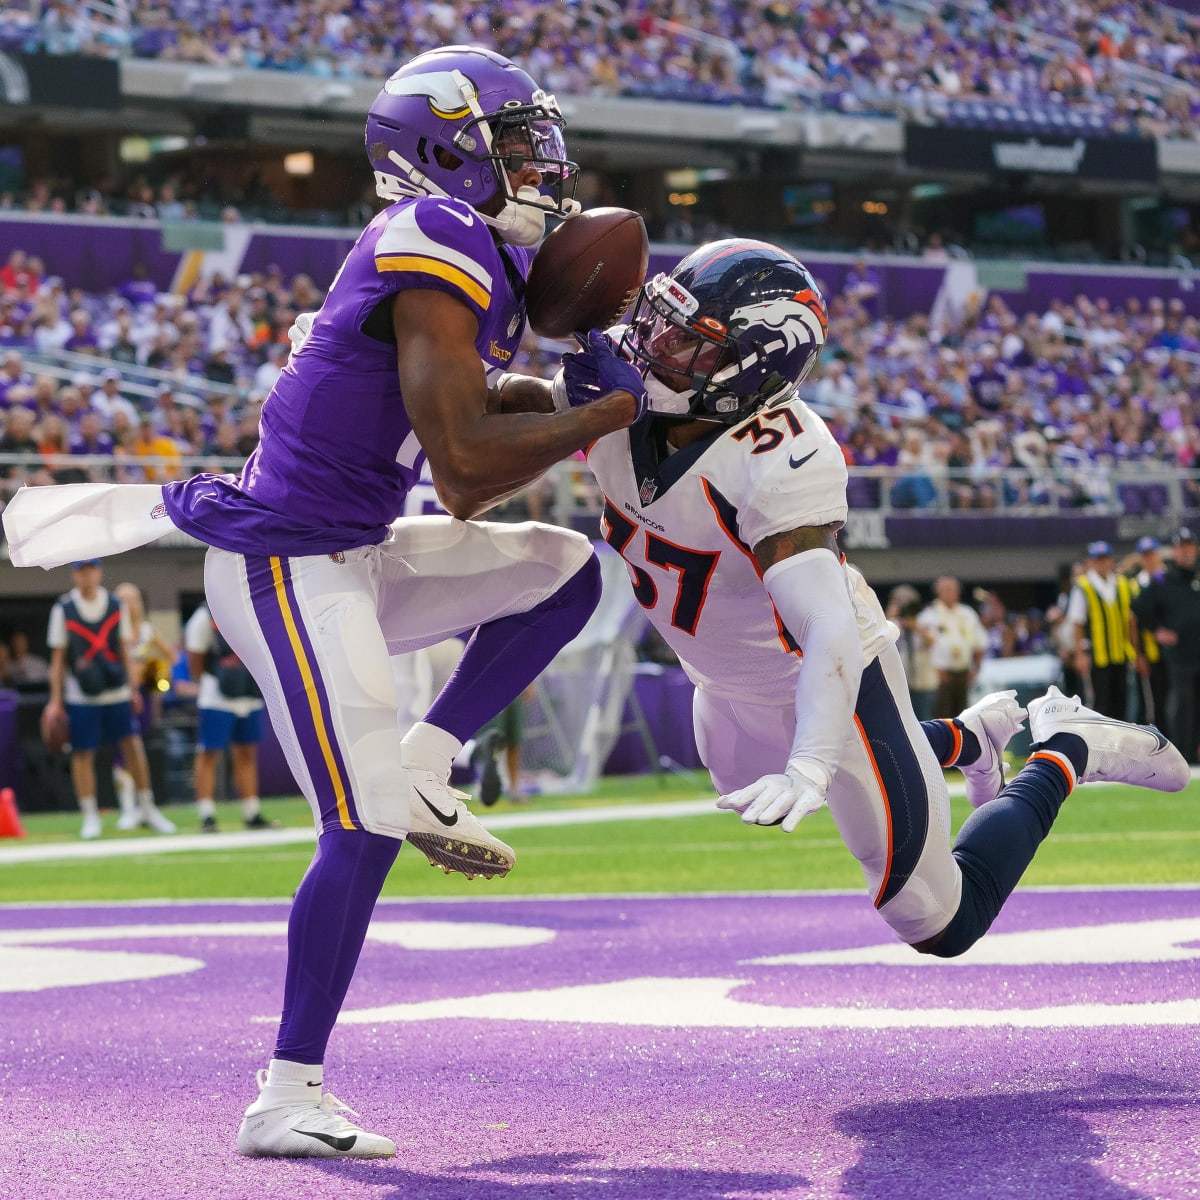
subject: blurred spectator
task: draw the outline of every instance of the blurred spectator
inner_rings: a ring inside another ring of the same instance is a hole
[[[919,592],[911,585],[898,585],[889,595],[886,613],[900,631],[897,646],[903,663],[914,710],[919,721],[933,719],[935,694],[939,677],[932,663],[931,648],[934,638],[932,630],[919,624],[918,619],[923,607]]]
[[[69,443],[67,426],[60,416],[50,413],[43,416],[39,426],[40,438],[38,449],[42,469],[48,472],[55,483],[71,483],[86,482],[86,473],[73,462]]]
[[[31,292],[35,291],[40,282],[36,273],[31,269],[29,255],[23,250],[18,248],[11,251],[3,267],[0,267],[0,286],[7,292],[14,292],[24,290]]]
[[[38,443],[34,438],[35,418],[32,411],[23,407],[14,407],[9,409],[5,416],[3,433],[0,437],[0,455],[24,455],[35,461],[39,451]],[[0,471],[5,479],[15,481],[22,480],[30,467],[13,464],[0,464]]]
[[[215,802],[217,763],[225,749],[230,751],[234,787],[241,802],[243,823],[247,829],[267,829],[273,824],[262,814],[258,792],[257,754],[261,736],[263,699],[255,681],[217,629],[206,604],[201,604],[187,621],[184,637],[191,677],[200,682],[197,701],[199,724],[194,765],[194,785],[201,831],[208,833],[218,832]]]
[[[112,428],[118,413],[122,413],[131,424],[136,424],[139,418],[138,410],[134,404],[121,394],[122,377],[120,371],[113,368],[108,368],[101,371],[99,388],[90,397],[90,404],[106,418]]]
[[[146,460],[142,466],[144,478],[147,482],[159,483],[181,478],[183,473],[180,464],[181,455],[179,447],[174,439],[156,430],[153,414],[145,414],[140,418],[137,435],[132,446],[132,452],[139,459]]]
[[[139,261],[134,264],[130,278],[118,288],[119,295],[131,305],[136,308],[153,304],[156,298],[157,292],[153,282],[149,279],[147,269],[144,263]]]
[[[20,687],[34,687],[47,685],[49,678],[49,661],[31,651],[28,636],[24,631],[15,631],[11,638],[8,657],[7,674],[13,686]]]
[[[15,402],[13,395],[14,389],[20,397],[20,389],[32,388],[34,378],[25,370],[22,354],[17,350],[7,350],[0,361],[0,404],[9,405]]]
[[[1140,723],[1155,723],[1168,736],[1166,663],[1152,628],[1144,626],[1140,613],[1140,598],[1151,586],[1162,582],[1165,572],[1159,540],[1152,536],[1143,536],[1136,544],[1137,561],[1132,571],[1136,592],[1131,604],[1132,613],[1130,639],[1135,649],[1137,700],[1136,720]]]
[[[881,311],[881,296],[882,284],[878,271],[861,258],[850,269],[847,274],[843,291],[845,295],[872,319],[877,318]]]
[[[162,692],[158,684],[169,679],[171,667],[177,652],[155,629],[146,612],[142,593],[136,584],[127,581],[117,585],[112,591],[128,613],[130,634],[128,649],[132,684],[142,695],[143,701],[139,718],[140,733],[146,738],[161,715]]]
[[[1139,625],[1153,631],[1167,665],[1168,692],[1167,701],[1167,732],[1172,742],[1192,764],[1200,760],[1200,582],[1197,578],[1197,544],[1195,534],[1187,527],[1179,529],[1172,538],[1173,561],[1159,580],[1155,580],[1139,594],[1135,601]]]
[[[917,618],[917,625],[926,632],[932,665],[938,675],[934,701],[934,717],[951,719],[967,706],[969,684],[976,676],[987,646],[986,633],[975,610],[960,602],[961,586],[955,577],[941,576],[934,583],[934,602],[924,609]]]

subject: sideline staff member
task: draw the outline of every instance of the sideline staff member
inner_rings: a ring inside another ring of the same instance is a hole
[[[1189,528],[1178,529],[1172,540],[1175,561],[1167,567],[1160,581],[1153,582],[1134,599],[1134,612],[1141,628],[1152,632],[1167,664],[1167,731],[1173,743],[1190,763],[1198,762],[1200,700],[1196,694],[1200,686],[1200,580],[1196,578],[1197,539]]]

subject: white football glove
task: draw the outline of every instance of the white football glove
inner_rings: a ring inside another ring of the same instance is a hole
[[[816,764],[790,764],[784,774],[767,774],[746,787],[722,796],[716,802],[718,808],[740,812],[743,822],[768,826],[782,823],[783,832],[792,833],[803,818],[824,806],[830,779],[828,772]]]
[[[288,334],[292,353],[299,351],[310,334],[315,317],[317,312],[302,312],[297,315],[293,324],[289,327]]]

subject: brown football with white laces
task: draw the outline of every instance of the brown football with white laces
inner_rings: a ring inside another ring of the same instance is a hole
[[[567,338],[573,333],[608,327],[618,320],[634,300],[648,269],[649,251],[645,225],[638,213],[624,208],[604,207],[589,210],[563,221],[544,241],[531,262],[525,294],[528,324],[540,337]]]

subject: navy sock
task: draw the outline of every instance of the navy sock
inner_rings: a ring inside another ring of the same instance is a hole
[[[481,625],[475,631],[452,675],[423,720],[448,732],[463,743],[475,735],[481,727],[514,700],[540,674],[562,648],[581,631],[599,601],[601,585],[600,565],[594,555],[554,594],[530,610]]]
[[[296,893],[288,924],[288,954],[282,1018],[273,1057],[301,1063],[322,1064],[326,1046],[352,978],[378,896],[401,845],[401,840],[355,830],[332,830],[322,833],[314,857]]]
[[[961,720],[955,719],[938,719],[921,722],[922,728],[939,763],[943,767],[956,766],[961,767],[970,765],[977,761],[981,753],[981,747],[975,734],[964,726]]]
[[[1062,805],[1074,787],[1077,771],[1074,756],[1079,748],[1065,743],[1069,739],[1083,747],[1083,740],[1067,733],[1051,737],[1040,749],[1050,752],[1041,758],[1035,752],[1013,781],[992,801],[975,811],[962,826],[952,851],[962,873],[962,896],[957,912],[936,944],[927,952],[947,958],[962,954],[987,931],[1046,837]],[[1067,757],[1075,774],[1057,759]]]

